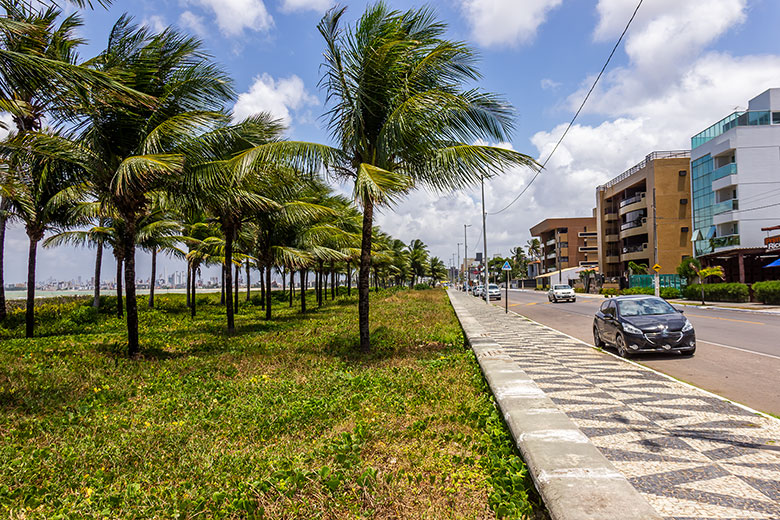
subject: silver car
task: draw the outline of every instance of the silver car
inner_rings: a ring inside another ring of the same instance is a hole
[[[556,303],[560,301],[568,301],[575,302],[576,300],[575,290],[568,285],[562,285],[553,285],[548,292],[548,301]]]
[[[495,284],[489,284],[488,287],[488,295],[489,299],[494,299],[501,300],[501,292],[499,287]]]

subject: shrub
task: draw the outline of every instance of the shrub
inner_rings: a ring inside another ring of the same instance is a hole
[[[633,287],[622,290],[621,294],[626,295],[655,295],[654,288],[646,287]]]
[[[681,297],[681,292],[679,289],[672,287],[661,287],[660,290],[660,296],[665,299],[677,299]]]
[[[767,281],[754,283],[752,286],[756,299],[761,302],[767,304],[780,304],[780,280],[775,280],[773,281]]]
[[[98,318],[98,310],[91,306],[81,306],[73,310],[67,318],[76,325],[92,324],[97,322]]]
[[[586,289],[577,287],[577,288],[574,289],[575,293],[585,293],[585,290]]]
[[[426,290],[431,289],[430,285],[426,283],[419,283],[414,286],[414,290]]]
[[[749,291],[747,285],[739,283],[718,283],[714,284],[704,284],[704,299],[717,302],[746,302],[749,298]],[[699,284],[693,284],[686,287],[684,291],[685,298],[691,300],[701,300],[701,290],[702,286]]]
[[[619,289],[611,288],[603,288],[600,290],[600,294],[607,296],[616,296],[621,294],[621,293]]]

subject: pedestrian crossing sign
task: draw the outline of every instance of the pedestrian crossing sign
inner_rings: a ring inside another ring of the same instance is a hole
[[[507,271],[511,271],[512,268],[511,267],[508,261],[505,261],[502,267],[502,270]]]

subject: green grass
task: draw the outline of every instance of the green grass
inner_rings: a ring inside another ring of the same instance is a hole
[[[356,298],[342,298],[304,316],[277,300],[273,321],[263,321],[260,306],[243,304],[236,319],[237,335],[224,333],[224,310],[213,295],[199,297],[198,317],[190,319],[182,296],[160,296],[153,311],[139,297],[142,357],[133,361],[124,355],[124,322],[110,315],[111,298],[104,313],[92,315],[85,300],[44,303],[38,307],[38,339],[24,340],[22,310],[14,310],[0,331],[0,518],[437,518],[531,517],[540,513],[530,478],[496,409],[471,351],[463,346],[462,332],[443,291],[391,291],[372,296],[372,355],[357,355]]]

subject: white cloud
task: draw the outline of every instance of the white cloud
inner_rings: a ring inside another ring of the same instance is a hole
[[[545,78],[540,81],[540,85],[543,90],[557,90],[562,84],[551,79]]]
[[[238,36],[246,29],[257,31],[268,31],[273,25],[273,18],[268,12],[262,0],[186,0],[186,4],[195,4],[212,11],[216,17],[216,21],[222,33],[227,36]]]
[[[7,112],[2,112],[0,115],[0,133],[0,141],[5,140],[5,139],[11,131],[15,129],[15,126],[11,114]]]
[[[525,0],[521,2],[516,0],[461,0],[462,9],[466,18],[472,29],[472,36],[480,45],[489,46],[515,45],[529,42],[535,37],[538,27],[543,24],[549,11],[561,5],[561,0]]]
[[[168,25],[163,17],[158,15],[152,15],[145,18],[140,24],[147,27],[156,33],[160,33],[164,31],[168,26]]]
[[[318,99],[307,91],[302,80],[296,75],[276,80],[265,72],[263,75],[256,77],[248,92],[240,94],[233,110],[233,116],[235,120],[241,120],[253,114],[263,111],[269,112],[275,117],[283,120],[286,125],[290,125],[292,121],[291,111],[297,111],[311,105],[315,105],[319,103]]]
[[[196,34],[197,36],[202,37],[206,36],[207,32],[204,23],[204,19],[191,11],[187,10],[182,13],[179,18],[179,24],[184,28],[188,29]]]
[[[309,10],[320,12],[326,11],[334,3],[333,0],[282,0],[281,10],[284,12],[289,12]]]

